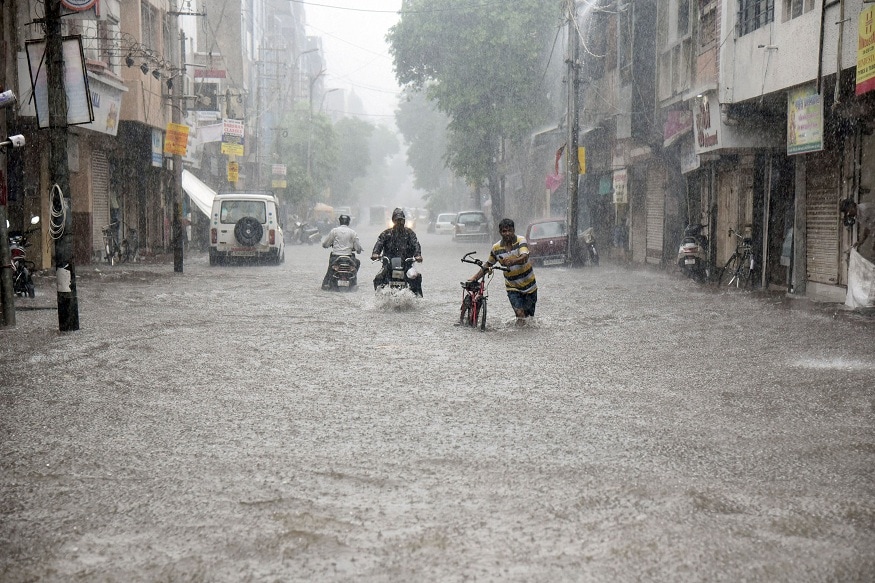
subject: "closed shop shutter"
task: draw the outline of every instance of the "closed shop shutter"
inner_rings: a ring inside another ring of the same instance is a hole
[[[92,182],[91,186],[93,199],[92,208],[93,217],[92,228],[92,250],[98,253],[102,252],[103,242],[102,228],[110,223],[109,204],[108,177],[108,161],[105,151],[93,150],[91,160]]]
[[[814,282],[836,285],[838,283],[839,257],[839,223],[837,181],[837,165],[834,158],[826,155],[812,155],[806,161],[806,186],[807,192],[806,225],[807,280]]]
[[[660,165],[651,165],[647,171],[646,196],[646,259],[647,263],[661,264],[663,257],[664,220],[665,216],[665,171]]]

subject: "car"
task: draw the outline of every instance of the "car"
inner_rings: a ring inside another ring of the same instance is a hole
[[[284,236],[279,220],[279,202],[273,194],[236,192],[215,195],[211,208],[209,261],[210,265],[217,265],[233,259],[246,259],[278,265],[284,261]]]
[[[490,241],[492,235],[486,215],[481,211],[463,211],[458,213],[454,225],[453,240],[458,242],[469,241],[486,242]]]
[[[453,234],[455,229],[455,225],[457,213],[440,213],[437,217],[434,223],[434,231],[438,234]]]
[[[532,222],[527,227],[525,236],[529,249],[531,262],[545,266],[566,264],[567,258],[567,249],[568,241],[566,223],[565,218],[550,218]]]

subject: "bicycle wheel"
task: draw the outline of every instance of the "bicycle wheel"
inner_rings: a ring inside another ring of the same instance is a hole
[[[464,326],[469,325],[470,316],[472,307],[471,304],[471,300],[470,296],[466,295],[463,300],[460,313],[460,325]]]
[[[481,331],[485,331],[486,327],[487,306],[487,302],[485,297],[478,301],[479,306],[477,312],[477,317]]]
[[[720,274],[719,285],[725,285],[730,286],[734,283],[741,264],[741,257],[738,253],[734,253],[724,266]]]

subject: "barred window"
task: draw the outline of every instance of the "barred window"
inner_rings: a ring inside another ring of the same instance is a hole
[[[812,10],[814,7],[814,0],[783,0],[783,10],[782,21],[784,22],[797,17]]]
[[[739,0],[738,23],[738,35],[743,36],[760,28],[774,21],[774,0]]]

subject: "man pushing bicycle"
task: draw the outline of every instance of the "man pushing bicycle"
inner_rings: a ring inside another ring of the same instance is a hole
[[[503,218],[499,224],[499,232],[501,239],[493,245],[488,259],[475,275],[471,277],[468,281],[476,281],[483,276],[486,270],[497,263],[507,268],[509,271],[504,271],[505,285],[509,300],[517,318],[517,325],[523,325],[526,318],[534,316],[537,299],[537,285],[533,269],[530,261],[527,243],[524,237],[516,235],[514,221],[508,218]]]

